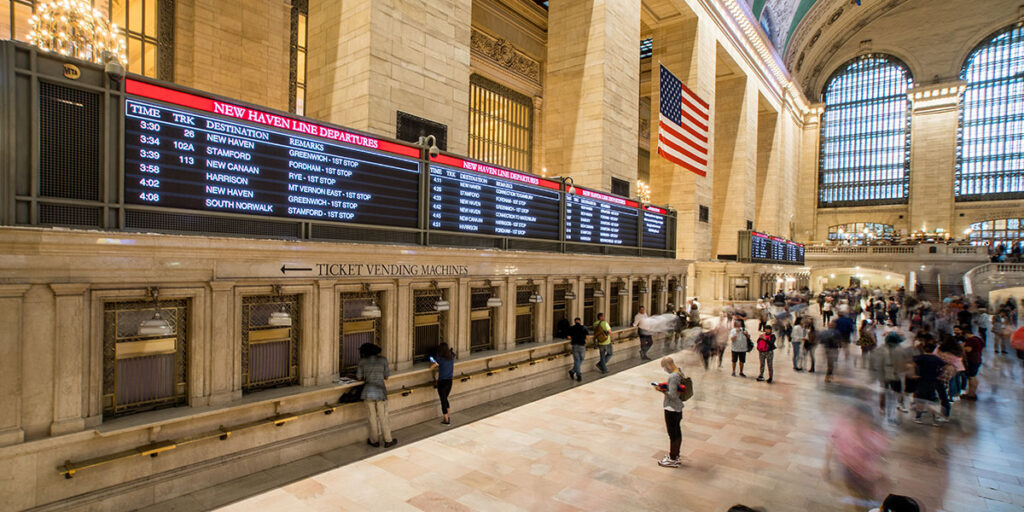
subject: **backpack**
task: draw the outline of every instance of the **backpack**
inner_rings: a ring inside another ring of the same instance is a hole
[[[598,325],[595,330],[594,338],[600,343],[603,343],[609,339],[610,333],[602,328]]]
[[[770,340],[766,335],[762,335],[758,338],[757,345],[757,350],[760,352],[766,352],[771,350],[770,345]]]
[[[688,400],[692,397],[694,393],[693,388],[693,383],[691,378],[685,375],[680,372],[681,378],[680,384],[684,387],[683,391],[680,394],[680,399],[684,402]]]

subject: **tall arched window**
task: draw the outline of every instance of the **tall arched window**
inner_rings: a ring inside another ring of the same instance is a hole
[[[1019,23],[998,33],[975,48],[965,62],[960,77],[967,83],[961,103],[955,182],[956,200],[961,201],[1007,199],[1024,197],[1024,25]]]
[[[914,82],[906,65],[891,56],[871,54],[858,57],[841,66],[827,82],[823,92],[824,110],[821,121],[819,173],[819,207],[906,203],[908,199],[910,143],[910,119],[907,91]]]

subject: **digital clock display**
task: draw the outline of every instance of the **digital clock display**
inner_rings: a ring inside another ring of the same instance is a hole
[[[242,107],[247,122],[194,109],[130,96],[125,102],[125,201],[129,203],[198,210],[413,228],[418,226],[420,163],[413,157],[335,142],[286,129],[292,126],[315,132],[326,127],[301,124],[296,120]],[[165,101],[180,99],[202,102],[212,100],[137,82],[145,92],[170,91]],[[349,139],[366,146],[378,141],[360,135]],[[415,149],[389,143],[414,155]],[[340,139],[341,131],[334,130],[332,138]]]

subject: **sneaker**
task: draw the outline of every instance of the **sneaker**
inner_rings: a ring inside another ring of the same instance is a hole
[[[399,440],[395,439],[391,439],[393,440],[389,442],[385,442],[384,445],[385,448],[389,448],[397,444]]]
[[[367,439],[367,444],[375,448],[380,446],[380,442],[374,442]]]
[[[897,406],[897,409],[899,412],[906,413],[910,411],[902,404],[901,404]]]
[[[759,382],[761,382],[765,381],[765,380],[763,376],[759,376],[756,380]]]
[[[581,382],[582,380],[581,374],[579,373],[577,373],[576,376],[576,380],[577,382]]]
[[[949,421],[949,419],[945,417],[941,416],[936,416],[933,423],[936,426],[950,422]]]
[[[571,381],[574,377],[574,372],[571,370],[569,370],[568,373],[568,375]]]
[[[667,455],[657,463],[658,465],[663,467],[678,468],[680,465],[680,461],[677,459],[672,459]]]
[[[734,377],[736,377],[737,374],[734,372],[732,372],[731,376]]]
[[[744,378],[748,377],[742,372],[740,372],[739,375],[740,377]]]
[[[773,380],[772,378],[768,378],[766,382],[770,384],[774,381]]]
[[[913,421],[917,424],[923,424],[923,422],[921,418],[919,417],[915,417]]]

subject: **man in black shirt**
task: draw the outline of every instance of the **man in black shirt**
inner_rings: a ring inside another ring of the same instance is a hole
[[[575,378],[578,382],[582,380],[581,373],[581,366],[585,357],[586,349],[586,341],[588,334],[586,327],[582,325],[580,317],[578,317],[574,319],[574,324],[570,327],[568,331],[573,358],[573,368],[569,370],[569,375],[570,379]]]

